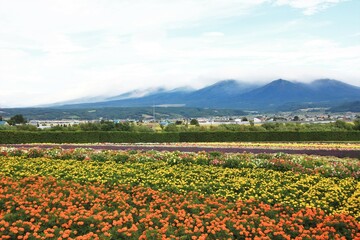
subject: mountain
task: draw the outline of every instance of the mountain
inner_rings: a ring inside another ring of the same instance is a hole
[[[328,110],[331,112],[356,112],[360,113],[360,101],[355,101],[353,102],[347,102],[337,106],[333,107]]]
[[[99,102],[106,101],[106,97],[104,96],[98,96],[94,97],[86,97],[60,102],[49,104],[45,104],[36,106],[36,107],[43,108],[54,107],[64,105],[80,104],[95,103]]]
[[[235,80],[224,80],[203,88],[192,93],[191,96],[199,98],[207,97],[212,96],[232,96],[244,93],[245,92],[249,91],[257,87],[257,85],[247,83],[243,83]]]
[[[130,97],[132,93],[127,93],[114,97],[107,99],[119,99],[117,100],[113,100],[103,101],[95,103],[74,104],[68,105],[58,106],[58,108],[72,109],[79,108],[89,108],[112,107],[146,107],[156,105],[172,104],[181,105],[186,105],[182,102],[186,99],[190,92],[187,88],[179,88],[168,91],[162,90],[164,89],[159,89],[154,92],[147,93],[144,97]]]
[[[344,101],[354,99],[360,99],[359,97],[360,91],[360,87],[353,86],[337,80],[325,79],[319,79],[321,80],[316,80],[311,83],[310,82],[309,88],[317,95],[313,98],[319,101],[325,101],[329,99],[334,100],[339,100]]]
[[[234,103],[232,99],[244,93],[255,89],[258,85],[240,82],[235,80],[224,80],[198,90],[191,93],[188,97],[187,102],[186,101],[187,106],[200,107],[206,107],[213,108],[211,107],[224,108],[234,108]]]
[[[179,88],[171,90],[157,89],[150,91],[135,91],[108,98],[103,101],[92,103],[84,103],[59,106],[59,108],[71,109],[80,108],[124,107],[146,107],[156,105],[165,105],[170,106],[175,105],[179,106],[209,108],[220,108],[252,110],[275,110],[282,106],[294,108],[305,105],[330,107],[338,105],[342,103],[360,100],[360,88],[356,86],[350,85],[337,80],[325,79],[316,80],[310,83],[292,82],[287,80],[279,79],[261,86],[241,82],[234,80],[224,80],[197,90],[185,88]]]
[[[123,99],[136,98],[144,97],[149,95],[153,95],[159,93],[161,93],[167,91],[163,88],[149,88],[145,89],[141,89],[135,90],[128,92],[115,96],[109,97],[105,99],[106,101],[123,100]]]
[[[304,102],[311,101],[313,96],[311,91],[307,88],[306,84],[302,83],[292,82],[282,79],[278,79],[269,83],[264,86],[258,88],[239,96],[237,100],[246,104],[250,107],[255,107],[260,105],[263,107],[270,107],[276,105],[282,104],[285,102]]]
[[[341,102],[360,99],[360,88],[358,87],[347,84],[340,81],[327,79],[316,80],[309,83],[292,82],[282,79],[273,81],[266,85],[239,96],[238,101],[242,102],[244,107],[252,107],[264,109],[272,108],[276,106],[289,105],[297,105],[302,106],[306,104],[319,105],[324,106],[337,104]]]
[[[75,109],[73,108],[112,107],[141,107],[157,105],[177,105],[189,107],[220,108],[225,108],[227,107],[234,108],[229,98],[236,96],[250,90],[254,89],[257,85],[239,82],[234,80],[224,80],[198,90],[194,90],[187,87],[178,88],[167,91],[163,89],[156,89],[152,92],[147,92],[144,96],[132,97],[134,94],[143,93],[143,91],[134,91],[119,95],[114,97],[108,98],[104,101],[94,103],[76,104],[57,106],[61,108],[68,108]]]

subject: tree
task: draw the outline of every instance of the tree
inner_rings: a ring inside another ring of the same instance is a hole
[[[121,123],[117,123],[116,122],[115,127],[118,131],[131,131],[131,126],[129,122],[119,122]]]
[[[176,125],[177,124],[172,123],[170,124],[169,124],[166,126],[164,130],[167,132],[178,132],[179,130]]]
[[[179,120],[178,120],[174,123],[177,125],[182,125],[183,121]]]
[[[17,130],[24,131],[36,131],[38,130],[36,126],[32,125],[17,125],[16,128]]]
[[[334,124],[336,128],[347,130],[351,130],[352,129],[352,125],[340,120],[337,120]]]
[[[293,119],[293,121],[299,121],[300,120],[299,116],[295,116]]]
[[[197,119],[191,119],[190,124],[190,125],[194,125],[199,126],[199,123]]]
[[[353,130],[354,129],[355,130],[359,130],[360,132],[360,119],[356,119],[354,122]]]
[[[23,115],[19,114],[17,115],[16,115],[10,118],[9,122],[8,120],[9,125],[24,124],[27,122],[25,118],[24,119]]]
[[[111,131],[115,129],[115,124],[113,122],[107,121],[102,121],[100,125],[100,130],[103,131]]]
[[[80,129],[80,130],[85,131],[96,131],[100,130],[100,124],[92,123],[88,122],[90,123],[83,123],[79,125]]]
[[[138,132],[154,132],[154,131],[151,127],[143,125],[138,125],[140,126],[135,126],[133,129],[133,131]]]

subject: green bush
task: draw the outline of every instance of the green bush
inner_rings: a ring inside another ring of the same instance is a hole
[[[183,132],[179,133],[180,142],[253,142],[260,142],[264,141],[268,142],[275,141],[287,141],[285,142],[294,141],[360,141],[360,132],[352,131],[344,132],[346,131],[342,132]]]
[[[36,132],[30,131],[0,131],[0,144],[36,143],[94,143],[99,142],[122,143],[157,142],[241,142],[284,141],[289,142],[294,141],[298,142],[303,141],[360,141],[360,132],[356,131],[330,132],[177,132],[166,133],[130,132],[108,131],[78,131],[74,132],[62,131],[40,131]]]
[[[52,131],[47,132],[43,131],[36,132],[16,131],[0,131],[0,144],[34,143],[93,143],[100,142],[123,143],[148,142],[178,142],[179,138],[177,133],[144,133],[122,132],[103,132],[99,131],[93,132],[84,131],[72,132],[56,132]]]

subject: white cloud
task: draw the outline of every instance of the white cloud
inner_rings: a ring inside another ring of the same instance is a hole
[[[329,7],[341,2],[345,1],[347,0],[276,0],[274,4],[281,5],[288,5],[294,8],[302,9],[304,14],[307,15],[311,15],[316,13]]]
[[[229,33],[221,28],[212,27],[207,21],[218,22],[234,18],[245,18],[262,4],[275,2],[267,0],[172,0],[141,0],[131,1],[103,0],[56,0],[52,1],[40,0],[29,1],[23,0],[0,0],[0,77],[2,86],[0,92],[0,105],[17,106],[25,106],[67,100],[89,95],[116,94],[138,88],[145,88],[153,86],[176,87],[186,85],[200,87],[208,83],[227,78],[236,78],[249,81],[270,80],[281,76],[300,79],[326,75],[330,77],[342,79],[348,77],[350,82],[355,83],[360,75],[360,71],[353,67],[360,65],[360,57],[359,46],[345,47],[331,39],[307,36],[298,39],[280,38],[279,34],[285,33],[290,29],[301,26],[303,22],[297,19],[285,22],[280,26],[268,28],[264,31],[237,29]],[[313,13],[339,1],[291,1],[277,0],[276,4],[297,8],[307,14]]]
[[[220,32],[207,32],[203,33],[203,36],[208,37],[223,37],[224,35],[224,33]]]

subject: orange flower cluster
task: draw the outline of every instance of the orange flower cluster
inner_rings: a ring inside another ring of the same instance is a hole
[[[198,193],[178,194],[156,191],[149,188],[124,186],[106,186],[95,183],[81,184],[70,181],[58,181],[52,178],[32,177],[19,180],[4,177],[0,181],[0,239],[178,239],[182,238],[193,239],[360,239],[360,225],[353,217],[342,214],[326,215],[323,211],[314,209],[306,209],[296,210],[287,206],[276,205],[272,206],[253,200],[232,202],[224,198],[202,196]]]

